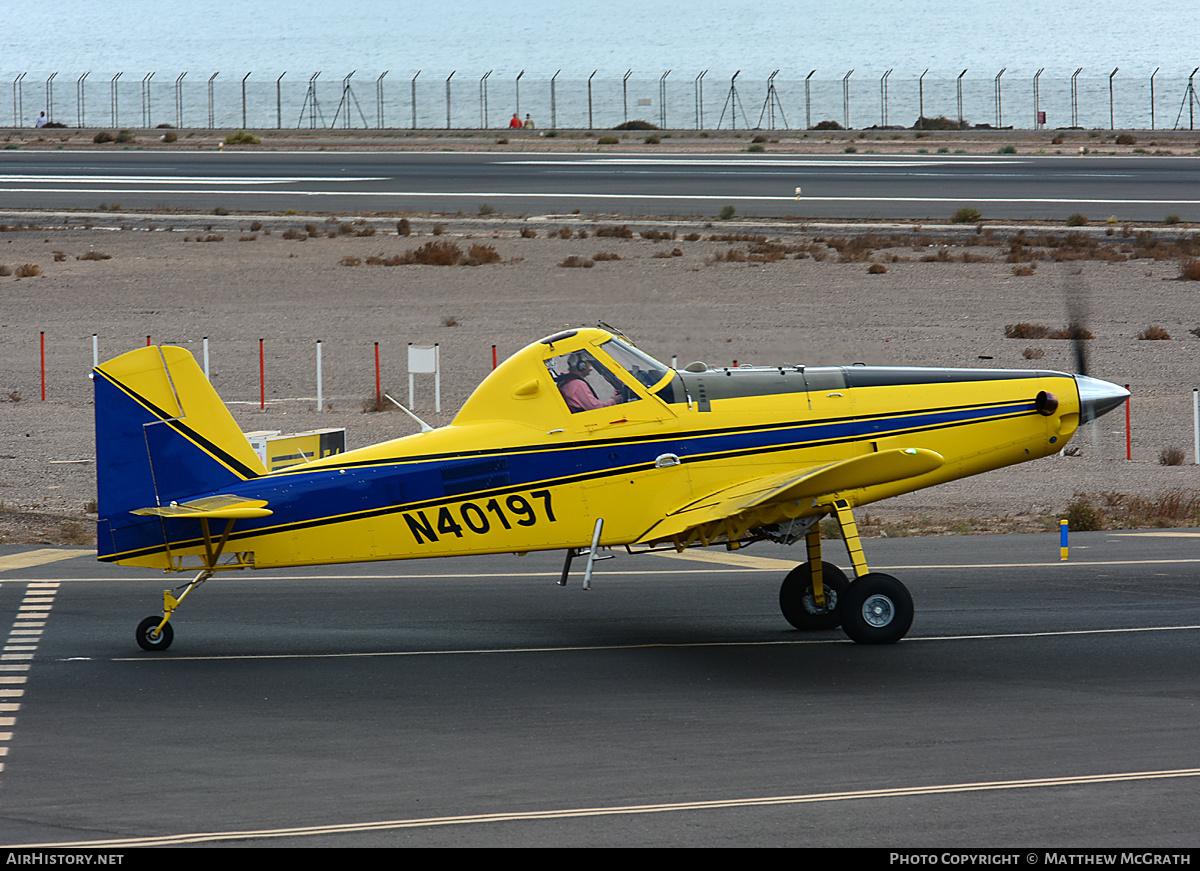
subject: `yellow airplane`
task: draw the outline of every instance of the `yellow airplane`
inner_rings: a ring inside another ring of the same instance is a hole
[[[610,327],[564,330],[527,346],[502,363],[475,390],[450,425],[268,473],[189,352],[174,346],[139,347],[94,369],[99,514],[98,557],[106,562],[198,573],[178,597],[165,590],[163,613],[140,622],[136,640],[144,650],[165,650],[174,638],[170,619],[184,597],[218,571],[429,557],[565,549],[564,585],[574,557],[586,555],[585,589],[600,549],[625,546],[631,552],[719,545],[733,551],[757,541],[806,542],[807,560],[787,575],[779,592],[782,615],[797,629],[842,629],[857,643],[894,643],[907,633],[913,617],[912,597],[898,579],[867,569],[852,509],[878,500],[1059,452],[1081,423],[1120,405],[1129,394],[1117,385],[1088,377],[1047,371],[878,367],[666,367]],[[822,557],[818,520],[835,518],[853,564],[854,581]]]

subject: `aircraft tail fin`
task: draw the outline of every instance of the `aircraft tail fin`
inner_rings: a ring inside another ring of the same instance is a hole
[[[130,512],[150,506],[162,506],[214,491],[267,473],[253,449],[189,352],[174,346],[146,346],[113,359],[94,369],[97,486],[100,523],[99,548],[101,557],[108,553],[105,531],[146,520],[130,516]]]

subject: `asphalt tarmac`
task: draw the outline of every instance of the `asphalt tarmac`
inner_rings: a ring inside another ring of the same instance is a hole
[[[108,152],[65,151],[4,151],[0,157],[0,209],[94,209],[116,203],[126,210],[213,210],[369,213],[418,212],[478,214],[483,206],[504,214],[592,214],[712,216],[731,204],[739,215],[767,217],[946,220],[961,206],[974,207],[987,219],[1064,219],[1077,213],[1099,222],[1114,214],[1122,221],[1160,221],[1172,213],[1187,221],[1200,220],[1200,179],[1197,158],[1185,156],[959,155],[816,155],[451,152],[416,153],[344,152]]]
[[[0,547],[0,619],[12,625],[0,664],[3,711],[0,840],[4,845],[86,845],[117,853],[137,845],[438,846],[1193,846],[1200,842],[1197,703],[1200,698],[1200,530],[1073,534],[1069,561],[1059,561],[1058,534],[869,540],[865,551],[872,568],[901,577],[916,599],[916,618],[908,638],[893,647],[855,646],[838,631],[800,634],[778,615],[777,585],[803,550],[756,546],[740,554],[626,555],[598,564],[592,590],[556,587],[560,553],[220,574],[192,595],[174,618],[175,644],[163,654],[145,654],[134,644],[134,626],[161,606],[161,590],[180,577],[98,564],[87,551]],[[826,556],[845,566],[844,549],[828,542]]]

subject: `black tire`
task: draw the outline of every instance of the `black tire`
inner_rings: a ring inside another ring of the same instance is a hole
[[[889,575],[881,573],[869,573],[858,578],[851,583],[842,603],[842,627],[847,636],[857,643],[866,644],[890,644],[898,641],[905,636],[911,625],[914,613],[913,601],[908,591],[900,581]]]
[[[781,586],[779,597],[780,608],[786,620],[798,630],[824,630],[837,628],[841,622],[841,606],[850,585],[845,574],[834,564],[822,561],[823,585],[826,597],[826,607],[819,609],[815,604],[813,594],[811,563],[805,563],[792,570],[785,578]]]
[[[138,645],[144,650],[153,652],[167,650],[173,641],[173,628],[169,622],[163,626],[157,637],[152,637],[151,634],[162,620],[162,616],[150,616],[141,621],[137,627],[136,638]]]

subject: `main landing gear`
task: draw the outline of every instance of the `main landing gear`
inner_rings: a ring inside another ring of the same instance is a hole
[[[839,524],[856,576],[851,582],[836,565],[822,561],[820,534],[816,525],[809,531],[806,538],[809,561],[793,570],[787,575],[780,589],[780,605],[783,615],[792,626],[803,630],[833,629],[840,625],[849,638],[862,644],[891,644],[904,637],[911,625],[914,611],[911,595],[900,581],[887,574],[869,571],[864,558],[856,525],[848,504],[842,499],[831,505],[831,512]]]

